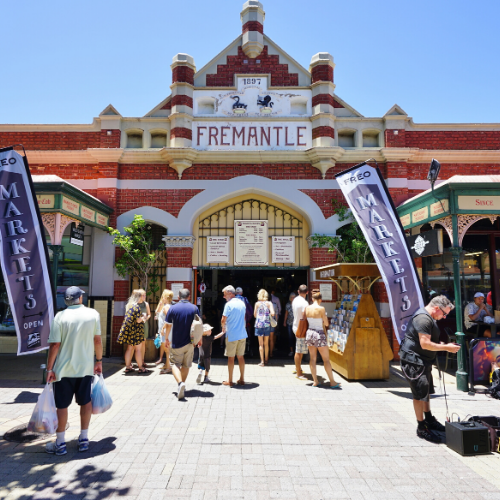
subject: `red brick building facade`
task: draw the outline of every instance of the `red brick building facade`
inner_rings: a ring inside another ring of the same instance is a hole
[[[264,32],[264,10],[258,1],[245,2],[242,14],[242,35],[198,71],[191,56],[179,53],[173,58],[171,94],[143,117],[123,117],[111,104],[89,125],[0,125],[0,146],[24,144],[33,175],[57,175],[99,199],[115,210],[109,221],[113,227],[124,228],[137,213],[165,230],[166,257],[165,286],[181,285],[193,288],[195,279],[215,280],[209,270],[220,268],[233,272],[241,268],[234,263],[232,245],[229,262],[208,263],[205,239],[212,235],[229,235],[233,246],[234,234],[229,230],[229,222],[202,229],[202,221],[228,206],[240,211],[239,203],[249,200],[259,204],[259,214],[249,216],[241,207],[241,217],[251,219],[268,217],[281,211],[298,224],[281,232],[297,237],[294,263],[274,263],[252,266],[264,276],[267,268],[292,276],[295,269],[303,271],[331,263],[335,256],[323,249],[309,247],[307,238],[314,234],[334,235],[339,226],[332,208],[331,199],[343,199],[333,175],[368,158],[376,158],[396,205],[429,187],[426,178],[430,160],[435,157],[442,163],[441,178],[445,179],[455,174],[500,173],[500,126],[484,124],[417,124],[396,104],[383,117],[367,118],[343,101],[335,92],[333,56],[325,52],[312,56],[309,68],[304,68],[275,44]],[[101,238],[97,244],[102,245],[101,258],[110,264],[107,274],[91,277],[91,291],[94,295],[114,297],[113,353],[120,353],[115,341],[123,315],[124,304],[131,286],[112,271],[115,254],[108,239]],[[386,295],[382,285],[377,285],[373,293],[388,334],[392,339],[392,330]]]

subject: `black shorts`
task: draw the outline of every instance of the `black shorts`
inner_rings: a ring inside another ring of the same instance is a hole
[[[408,380],[413,397],[414,400],[418,400],[428,402],[430,398],[430,395],[435,393],[433,382],[432,369],[432,365],[426,366],[418,366],[411,363],[407,363],[401,359],[401,365],[402,371],[406,379]]]
[[[75,378],[64,377],[59,381],[53,383],[55,403],[57,409],[65,409],[69,407],[74,395],[77,404],[82,407],[91,401],[91,387],[93,379],[93,376],[83,376],[85,377]]]

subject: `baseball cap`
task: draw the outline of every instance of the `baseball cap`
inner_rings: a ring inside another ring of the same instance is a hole
[[[78,298],[83,294],[86,293],[78,287],[76,286],[71,286],[66,289],[65,294],[65,299],[68,300],[74,300]]]
[[[483,293],[479,292],[477,292],[474,296],[474,298],[481,297],[485,298],[483,297],[485,297]]]
[[[205,332],[213,329],[213,327],[207,323],[208,324],[203,324],[203,331]]]
[[[240,293],[241,294],[243,293],[243,289],[241,287],[237,287],[236,290],[236,294]]]

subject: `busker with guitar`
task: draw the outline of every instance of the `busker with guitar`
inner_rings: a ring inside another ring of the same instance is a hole
[[[436,321],[446,318],[454,307],[447,297],[441,295],[433,297],[428,305],[417,310],[408,324],[407,332],[401,344],[399,353],[401,361],[401,369],[410,386],[412,392],[414,409],[418,424],[416,433],[418,437],[437,444],[442,440],[431,431],[444,431],[445,427],[432,415],[430,407],[430,394],[435,394],[432,373],[432,365],[438,351],[458,352],[460,348],[459,344],[451,343],[445,344],[439,341],[440,332]]]

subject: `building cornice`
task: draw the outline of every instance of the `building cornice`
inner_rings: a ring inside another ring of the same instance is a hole
[[[166,248],[173,248],[177,247],[192,248],[194,247],[194,243],[196,239],[194,236],[176,236],[166,235],[162,237]]]

